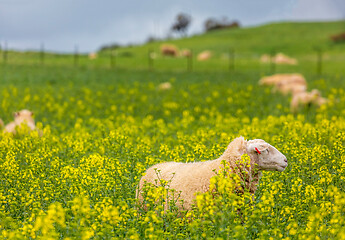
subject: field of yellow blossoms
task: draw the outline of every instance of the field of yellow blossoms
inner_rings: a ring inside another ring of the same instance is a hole
[[[345,89],[340,87],[345,78],[337,76],[309,77],[311,86],[319,89],[330,102],[320,108],[305,108],[297,115],[291,115],[289,108],[289,99],[257,84],[260,74],[190,73],[112,72],[107,70],[18,67],[3,68],[0,99],[0,117],[6,123],[13,120],[12,112],[26,108],[34,112],[37,127],[43,132],[30,132],[25,128],[18,129],[18,135],[0,133],[0,239],[345,239]],[[283,173],[264,172],[253,200],[246,192],[242,197],[232,194],[233,187],[226,174],[220,174],[212,180],[212,188],[218,193],[199,195],[194,210],[187,212],[178,212],[174,204],[164,211],[164,197],[170,190],[162,187],[146,189],[145,208],[138,204],[135,198],[136,187],[144,171],[151,165],[165,161],[191,162],[217,158],[234,138],[240,136],[250,139],[261,138],[270,143],[288,157],[289,165]],[[160,91],[156,88],[160,82],[170,82],[173,89]]]

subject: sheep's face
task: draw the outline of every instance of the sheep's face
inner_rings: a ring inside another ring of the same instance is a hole
[[[248,141],[247,146],[247,151],[256,159],[257,159],[256,163],[258,166],[259,170],[283,171],[287,166],[288,165],[286,157],[274,147],[267,143],[263,140],[259,139],[254,139],[256,140],[252,140]]]
[[[32,112],[28,110],[25,109],[14,113],[14,117],[15,121],[18,125],[25,121],[29,122],[33,122],[34,121],[33,118],[33,112]]]

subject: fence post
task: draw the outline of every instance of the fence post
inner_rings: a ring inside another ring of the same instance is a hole
[[[40,64],[43,65],[44,65],[44,59],[45,55],[44,48],[44,43],[41,43],[40,56]]]
[[[232,48],[230,48],[229,51],[229,71],[234,71],[235,69],[235,50]]]
[[[111,49],[110,52],[110,62],[111,68],[116,68],[116,50]]]
[[[193,66],[193,50],[190,50],[190,55],[187,56],[187,70],[188,72],[192,72]]]
[[[8,48],[7,43],[7,42],[4,43],[3,56],[3,63],[6,64],[8,59],[8,53],[7,50],[8,52],[7,46]]]
[[[149,70],[152,71],[153,69],[153,62],[152,51],[153,53],[152,49],[149,48],[148,51],[148,60]]]
[[[272,50],[270,54],[270,71],[271,73],[275,73],[276,69],[275,55],[276,51],[274,50]]]
[[[322,61],[323,60],[322,57],[323,53],[321,49],[322,48],[316,48],[315,51],[316,49],[317,57],[317,64],[316,71],[317,69],[317,74],[320,75],[322,74],[322,64],[323,66]]]
[[[79,46],[75,45],[74,60],[74,66],[77,67],[78,66],[79,56],[78,47]]]

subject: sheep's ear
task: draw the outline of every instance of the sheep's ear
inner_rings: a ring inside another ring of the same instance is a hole
[[[14,117],[18,117],[20,114],[20,112],[14,112],[13,115]]]
[[[255,141],[251,143],[250,142],[247,148],[249,152],[256,152],[260,154],[261,154],[261,152],[266,150],[269,146],[269,144],[264,142],[265,143],[261,142],[255,142]]]
[[[34,114],[34,112],[30,112],[32,113],[29,115],[33,116]]]

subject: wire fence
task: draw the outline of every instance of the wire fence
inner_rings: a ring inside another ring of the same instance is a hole
[[[290,66],[278,64],[273,58],[279,51],[279,49],[272,50],[268,56],[268,60],[264,64],[260,59],[260,54],[249,52],[242,52],[231,47],[224,51],[222,55],[216,56],[204,61],[198,61],[195,53],[191,49],[189,55],[184,57],[167,57],[162,55],[159,50],[149,47],[147,48],[147,52],[134,57],[133,53],[119,49],[115,49],[104,52],[86,54],[80,53],[78,45],[74,45],[74,52],[71,54],[58,54],[45,51],[45,47],[43,43],[40,46],[39,50],[27,52],[12,51],[8,49],[7,41],[2,49],[0,46],[1,60],[1,64],[5,66],[8,65],[23,65],[58,66],[60,65],[76,67],[104,67],[114,69],[146,69],[150,71],[161,70],[174,70],[190,72],[195,71],[213,71],[211,70],[232,72],[239,71],[244,71],[247,69],[264,69],[264,72],[270,73],[274,73],[278,71],[297,71],[301,69],[301,65],[307,65],[308,70],[318,75],[323,75],[325,66],[331,62],[324,58],[326,51],[320,48],[314,48],[314,51],[309,53],[309,59],[303,59],[300,63]]]

